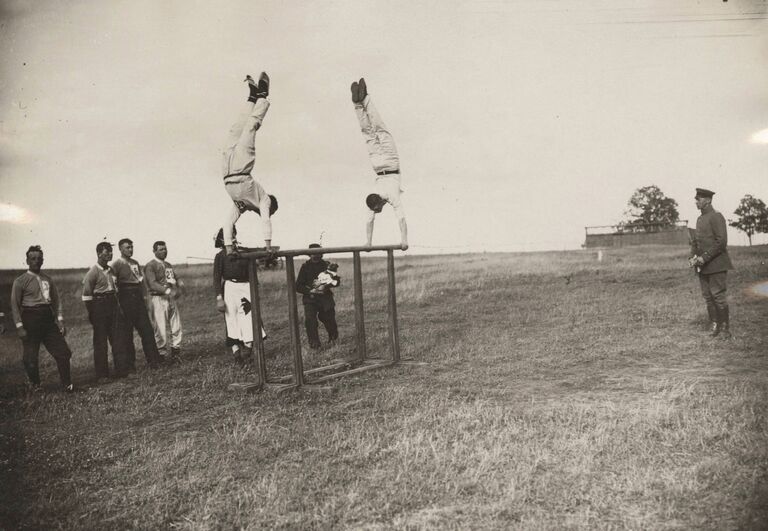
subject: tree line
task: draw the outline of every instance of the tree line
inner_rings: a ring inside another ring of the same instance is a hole
[[[665,195],[658,186],[652,185],[637,189],[629,199],[625,213],[625,220],[621,221],[618,226],[620,232],[657,232],[673,226],[679,222],[678,204],[675,200]],[[737,217],[728,220],[729,225],[743,232],[747,235],[750,247],[752,243],[752,236],[759,233],[768,233],[768,208],[762,200],[747,194],[740,201],[739,205],[733,213]]]

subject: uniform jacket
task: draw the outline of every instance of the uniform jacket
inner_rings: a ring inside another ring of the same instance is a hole
[[[703,210],[696,223],[696,232],[692,244],[692,254],[700,256],[705,261],[700,270],[700,274],[711,274],[734,269],[727,251],[727,226],[724,217],[709,204]]]

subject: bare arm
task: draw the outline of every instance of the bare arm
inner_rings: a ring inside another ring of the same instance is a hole
[[[374,218],[370,218],[372,219],[369,219],[366,225],[366,231],[367,241],[366,245],[369,247],[373,246],[372,245],[372,240],[374,224]]]
[[[227,217],[223,226],[223,237],[228,253],[231,252],[233,243],[233,232],[234,226],[241,214],[239,208],[233,203],[232,207]]]
[[[401,246],[404,250],[408,248],[408,244],[407,225],[405,218],[399,219],[399,224],[401,236]]]

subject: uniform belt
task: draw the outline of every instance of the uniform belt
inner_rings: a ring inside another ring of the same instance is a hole
[[[398,170],[386,170],[378,172],[375,173],[380,176],[392,174],[399,174],[400,172],[399,168]]]
[[[95,299],[96,298],[108,298],[116,296],[116,292],[104,292],[102,293],[95,293],[91,296]]]
[[[25,310],[32,310],[49,309],[51,308],[51,304],[47,303],[45,304],[41,304],[29,306],[22,306],[22,311]]]
[[[234,174],[229,174],[225,176],[224,175],[224,180],[225,180],[230,177],[239,176],[249,176],[252,174],[248,173],[232,173]]]
[[[118,286],[120,290],[129,290],[140,289],[142,284],[138,283],[119,283]]]
[[[246,280],[230,279],[229,278],[224,280],[236,283],[246,283],[250,281],[248,280]]]

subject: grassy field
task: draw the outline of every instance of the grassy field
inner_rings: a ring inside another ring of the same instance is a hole
[[[226,390],[229,383],[249,380],[249,375],[234,367],[223,346],[223,319],[215,310],[208,267],[179,268],[190,289],[181,304],[185,335],[182,366],[154,371],[140,369],[139,379],[96,386],[93,382],[89,327],[78,293],[82,271],[53,274],[64,294],[75,378],[83,391],[72,396],[58,392],[55,367],[47,353],[41,356],[46,393],[26,394],[19,345],[13,333],[0,337],[0,528],[138,529],[768,529],[768,299],[750,295],[749,287],[768,278],[768,246],[732,250],[737,269],[729,275],[733,341],[711,340],[701,330],[705,316],[697,280],[685,266],[685,249],[655,248],[608,251],[601,263],[588,251],[396,258],[402,355],[425,363],[375,371],[334,382],[334,393],[293,392],[244,394]],[[284,271],[262,274],[269,375],[291,373]],[[385,260],[368,258],[363,261],[369,354],[387,357]],[[347,283],[336,291],[341,343],[316,354],[305,352],[305,368],[352,355],[354,327],[350,262],[342,260],[340,271]],[[10,273],[0,277],[6,290]]]

